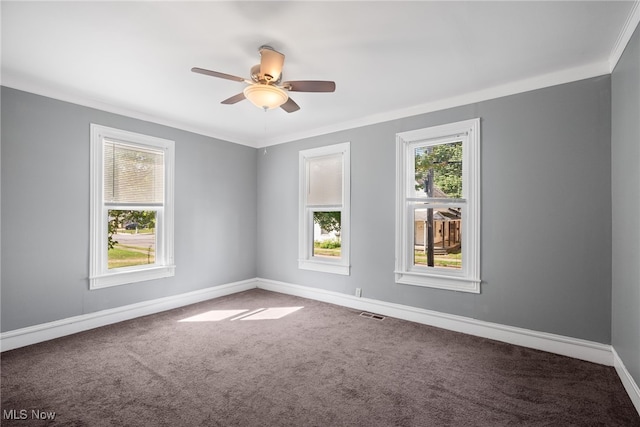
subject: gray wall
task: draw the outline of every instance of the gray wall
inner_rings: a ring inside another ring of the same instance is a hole
[[[611,77],[605,76],[470,105],[321,136],[257,150],[130,118],[115,115],[6,88],[2,88],[2,331],[258,276],[352,295],[358,286],[366,297],[605,343],[611,343]],[[395,133],[475,117],[482,118],[482,293],[478,295],[394,284]],[[176,277],[94,291],[88,291],[89,126],[91,122],[176,140]],[[298,150],[347,141],[351,142],[352,176],[352,274],[348,277],[297,269]]]
[[[252,243],[256,234],[256,164],[255,149],[170,128],[51,99],[3,87],[1,94],[2,109],[1,202],[2,211],[1,274],[2,332],[82,314],[256,277],[256,253]],[[176,161],[175,194],[175,256],[177,268],[175,277],[91,291],[88,286],[89,244],[89,123],[94,123],[174,140]]]
[[[611,110],[610,75],[590,79],[479,103],[311,138],[268,148],[267,153],[257,152],[258,182],[258,257],[257,272],[259,277],[351,294],[360,287],[365,297],[510,325],[606,343],[611,341]],[[482,230],[481,263],[482,293],[478,295],[394,284],[395,158],[395,133],[466,119],[480,117],[482,129]],[[347,141],[351,141],[351,228],[351,276],[341,276],[297,269],[298,150]]]
[[[612,225],[613,233],[612,268],[612,344],[637,384],[640,384],[640,213],[640,29],[638,27],[612,74]]]

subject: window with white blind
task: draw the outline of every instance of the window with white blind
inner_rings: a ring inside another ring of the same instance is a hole
[[[465,121],[405,132],[397,134],[396,246],[396,266],[395,274],[397,283],[476,293],[480,291],[480,119],[474,119]]]
[[[350,208],[350,149],[349,142],[301,151],[299,155],[300,192],[299,197],[299,268],[345,275],[349,275],[349,230]]]
[[[174,275],[173,248],[173,189],[174,141],[91,124],[91,241],[90,288],[94,289],[166,277]]]

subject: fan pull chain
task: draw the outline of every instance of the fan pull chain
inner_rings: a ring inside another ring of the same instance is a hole
[[[265,139],[266,141],[267,129],[267,116],[266,118],[267,109],[268,108],[264,107],[265,116],[264,123],[264,133]],[[267,153],[267,149],[265,144],[263,155],[266,155]]]

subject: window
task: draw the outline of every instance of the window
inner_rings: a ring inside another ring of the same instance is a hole
[[[91,124],[91,174],[90,178],[91,198],[90,288],[94,289],[172,276],[175,270],[173,258],[173,192],[174,142],[158,138]]]
[[[395,274],[397,283],[477,293],[480,292],[480,154],[480,119],[466,121],[401,133],[397,134],[396,266]]]
[[[299,196],[299,268],[346,275],[350,274],[349,255],[350,184],[350,143],[343,143],[314,149],[299,151],[299,175],[300,179]]]

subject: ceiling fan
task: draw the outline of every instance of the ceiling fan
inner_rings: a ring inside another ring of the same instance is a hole
[[[288,92],[335,92],[335,82],[330,81],[307,80],[282,82],[282,70],[285,56],[271,47],[264,45],[259,48],[261,59],[260,63],[251,68],[251,80],[240,77],[206,69],[194,67],[190,70],[193,72],[215,77],[241,82],[248,84],[242,92],[222,101],[221,104],[234,104],[246,98],[259,108],[266,110],[280,107],[288,113],[295,112],[301,108],[289,97]]]

